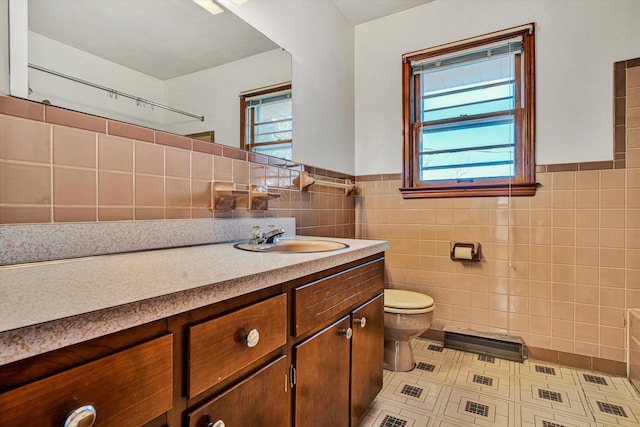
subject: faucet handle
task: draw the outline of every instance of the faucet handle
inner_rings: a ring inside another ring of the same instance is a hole
[[[251,241],[250,243],[254,244],[258,244],[259,242],[262,238],[262,234],[260,228],[260,226],[256,225],[252,227],[252,234]]]

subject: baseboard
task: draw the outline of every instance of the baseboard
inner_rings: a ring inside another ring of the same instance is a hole
[[[624,362],[577,354],[536,347],[527,347],[529,359],[539,360],[580,369],[596,371],[616,376],[626,377],[627,373],[627,363]]]
[[[532,359],[580,369],[590,370],[617,376],[626,377],[627,371],[627,366],[626,362],[617,361],[595,357],[576,354],[554,350],[527,346],[528,358]],[[440,342],[444,342],[444,331],[431,329],[421,335],[422,338]]]

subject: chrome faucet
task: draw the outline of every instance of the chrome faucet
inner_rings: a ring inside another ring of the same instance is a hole
[[[281,236],[285,233],[285,229],[270,229],[269,231],[265,232],[262,236],[265,241],[264,243],[269,244],[273,244],[278,242],[280,237]]]
[[[273,226],[269,226],[269,230],[261,234],[259,226],[254,226],[252,233],[252,238],[249,243],[258,245],[261,244],[274,244],[278,242],[280,237],[285,233],[285,229],[278,229]]]

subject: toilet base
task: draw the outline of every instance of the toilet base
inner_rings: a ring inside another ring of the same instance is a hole
[[[409,341],[403,341],[389,340],[385,339],[384,346],[384,370],[407,372],[413,370],[415,366],[415,363],[412,349],[410,345]]]

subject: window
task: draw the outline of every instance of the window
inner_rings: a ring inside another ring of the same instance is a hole
[[[534,127],[534,43],[533,24],[523,26],[412,53],[403,55],[403,131],[404,147],[403,186],[401,190],[404,198],[507,195],[528,196],[535,194]]]
[[[245,92],[240,95],[241,101],[241,144],[246,150],[290,160],[292,156],[292,118],[291,83]]]

